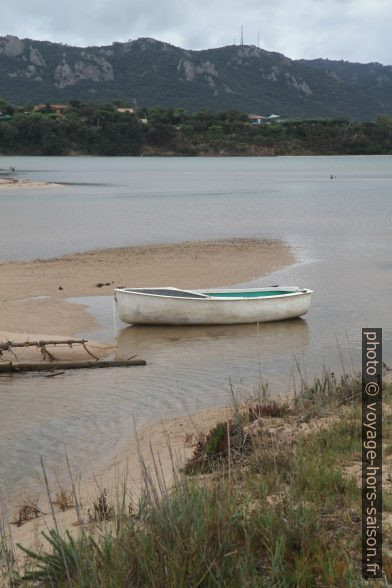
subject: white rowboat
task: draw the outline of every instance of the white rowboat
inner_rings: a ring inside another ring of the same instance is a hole
[[[310,307],[312,290],[295,287],[278,287],[250,289],[182,290],[173,287],[157,288],[117,288],[114,295],[119,317],[122,321],[128,324],[161,324],[180,325],[203,324],[209,325],[216,324],[240,324],[276,321],[299,317],[307,313]]]

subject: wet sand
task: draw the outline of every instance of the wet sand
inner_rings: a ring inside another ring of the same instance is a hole
[[[54,259],[0,263],[0,330],[12,333],[46,333],[70,336],[97,327],[95,320],[82,305],[66,303],[65,298],[101,295],[111,295],[115,286],[147,287],[170,286],[182,288],[202,288],[234,285],[252,279],[266,275],[295,261],[294,255],[288,245],[276,240],[234,239],[217,241],[198,241],[175,244],[143,246],[100,250],[73,254]]]
[[[55,340],[61,342],[55,346],[48,346],[46,350],[50,352],[54,361],[67,361],[74,362],[94,360],[89,353],[93,354],[96,358],[101,359],[105,358],[113,352],[116,346],[113,344],[91,341],[86,344],[87,351],[83,346],[78,344],[71,347],[67,344],[60,345],[62,340],[69,340],[69,337],[64,337],[56,335]],[[3,351],[0,361],[23,362],[40,362],[44,360],[43,355],[38,346],[30,346],[28,347],[18,347],[7,351]],[[0,330],[0,342],[5,342],[10,341],[14,343],[22,343],[28,341],[49,341],[54,339],[53,335],[41,333],[18,333]]]
[[[62,185],[57,183],[35,181],[27,180],[19,180],[12,178],[0,178],[0,191],[3,187],[4,189],[15,188],[28,188],[32,189],[43,188],[51,188]]]
[[[127,450],[122,452],[110,466],[100,468],[91,463],[91,471],[81,478],[76,474],[77,470],[71,465],[83,525],[90,523],[88,510],[92,510],[93,503],[102,490],[106,489],[108,493],[108,504],[113,505],[121,501],[125,487],[127,496],[126,501],[128,507],[130,500],[137,502],[143,482],[141,457],[153,480],[157,481],[155,465],[159,462],[159,474],[169,489],[173,482],[174,476],[178,474],[186,459],[192,455],[193,449],[191,444],[199,433],[206,433],[218,422],[226,422],[233,410],[229,407],[221,407],[198,412],[194,414],[161,421],[151,426],[140,428],[137,432],[137,437],[130,445]],[[43,514],[19,527],[11,523],[9,528],[14,544],[18,543],[36,550],[45,545],[41,532],[53,527],[53,519],[51,514],[42,475],[42,492],[40,496],[26,494],[13,504],[13,520],[16,519],[19,506],[38,498],[38,506]],[[54,504],[57,523],[61,533],[67,529],[74,534],[82,528],[78,523],[78,516],[75,508],[71,508],[63,512]],[[49,476],[52,501],[54,500],[60,486]],[[67,492],[71,492],[72,484],[70,477],[68,485],[62,486]],[[17,557],[22,556],[21,552],[17,549]]]

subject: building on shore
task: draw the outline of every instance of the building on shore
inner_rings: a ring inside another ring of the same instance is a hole
[[[48,104],[39,104],[34,106],[33,111],[36,112],[50,112],[56,114],[60,116],[64,116],[65,112],[69,109],[69,105],[63,104],[52,104],[46,103]]]
[[[135,108],[131,107],[117,107],[116,110],[117,112],[122,113],[135,114]]]
[[[265,123],[267,120],[267,118],[261,115],[257,114],[249,114],[248,117],[249,120],[252,125],[259,125]]]

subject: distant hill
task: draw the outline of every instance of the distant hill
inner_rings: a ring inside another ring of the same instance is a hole
[[[279,53],[265,51],[254,46],[230,46],[200,51],[189,51],[149,38],[143,38],[125,43],[114,43],[109,46],[80,48],[61,44],[0,36],[0,97],[17,105],[42,102],[64,102],[74,99],[97,102],[104,102],[120,99],[128,101],[136,97],[138,105],[183,108],[194,111],[202,109],[217,111],[232,109],[266,115],[273,113],[286,117],[345,117],[357,120],[372,120],[383,114],[392,115],[392,67],[376,63],[364,64],[324,60],[292,60]]]

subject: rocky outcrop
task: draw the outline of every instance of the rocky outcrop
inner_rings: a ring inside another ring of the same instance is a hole
[[[312,91],[307,83],[302,79],[298,79],[293,75],[290,74],[286,72],[285,75],[288,84],[292,85],[298,91],[303,93],[308,96],[312,95]]]
[[[0,54],[2,53],[9,57],[16,57],[23,54],[25,47],[24,42],[17,37],[8,35],[0,40]]]
[[[279,69],[277,66],[273,66],[269,72],[263,72],[262,77],[263,75],[263,78],[270,81],[276,82],[278,81]]]
[[[194,81],[197,76],[204,74],[210,74],[207,78],[210,82],[211,86],[211,76],[218,77],[218,72],[216,69],[214,64],[209,61],[201,62],[203,63],[196,64],[192,61],[188,59],[183,59],[178,62],[177,70],[181,72],[184,76],[186,81]]]
[[[386,86],[391,86],[392,84],[392,79],[389,77],[385,75],[380,75],[382,76],[378,76],[376,80],[377,84],[377,86],[381,87]]]
[[[46,63],[39,50],[30,46],[30,53],[29,58],[31,63],[36,66],[46,67]]]
[[[65,59],[63,59],[63,63],[56,67],[54,74],[55,85],[59,88],[76,85],[79,81],[87,80],[99,83],[100,82],[106,82],[114,79],[114,74],[112,65],[102,56],[89,56],[89,61],[77,61],[73,66],[69,65]]]

